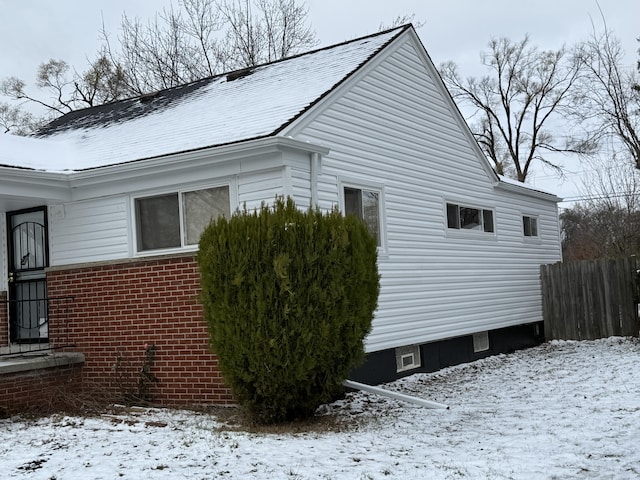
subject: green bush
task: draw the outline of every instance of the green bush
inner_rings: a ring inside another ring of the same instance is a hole
[[[213,349],[218,356],[221,372],[240,404],[246,406],[255,419],[264,422],[284,421],[311,416],[319,405],[331,400],[352,368],[364,359],[363,339],[370,330],[379,290],[376,242],[363,223],[352,216],[343,217],[337,209],[324,215],[320,210],[299,211],[292,200],[276,199],[275,205],[270,207],[263,205],[259,211],[235,213],[230,219],[220,218],[212,223],[202,235],[197,259],[200,267],[203,305]]]

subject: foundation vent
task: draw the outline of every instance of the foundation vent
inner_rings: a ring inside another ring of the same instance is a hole
[[[396,359],[397,372],[400,372],[420,367],[421,365],[420,350],[418,345],[407,346],[399,347],[395,349]]]
[[[482,352],[489,350],[490,347],[488,333],[486,330],[485,332],[481,332],[473,334],[473,341],[474,353]]]

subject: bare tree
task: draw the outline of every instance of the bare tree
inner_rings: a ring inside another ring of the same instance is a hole
[[[0,82],[0,92],[13,100],[33,103],[45,108],[49,115],[42,118],[34,123],[40,123],[52,116],[61,115],[77,109],[96,105],[119,99],[124,92],[124,77],[121,71],[115,66],[101,53],[94,61],[90,62],[87,70],[80,74],[73,70],[65,61],[52,59],[40,65],[37,72],[36,81],[36,86],[47,92],[47,97],[39,98],[29,95],[26,91],[26,85],[24,81],[15,77],[9,77]]]
[[[481,62],[491,73],[480,78],[470,77],[466,79],[461,78],[456,65],[451,61],[440,66],[440,74],[455,99],[474,108],[479,119],[471,128],[479,144],[485,153],[493,162],[498,173],[511,176],[524,183],[535,161],[561,172],[561,168],[548,157],[550,152],[583,153],[593,150],[593,145],[589,142],[569,136],[558,138],[552,133],[551,124],[563,112],[570,93],[580,75],[580,64],[566,48],[549,51],[541,51],[536,47],[530,45],[529,36],[522,40],[516,43],[506,38],[493,39],[488,43],[489,49],[481,54]]]
[[[224,41],[226,55],[222,61],[230,68],[243,68],[259,64],[261,54],[265,49],[266,40],[263,26],[260,22],[256,22],[253,12],[253,7],[249,1],[236,0],[235,2],[226,1],[219,6],[220,11],[229,27],[225,34]]]
[[[213,35],[222,27],[218,17],[209,0],[186,0],[180,4],[182,8],[177,11],[173,5],[159,13],[145,25],[141,20],[123,15],[120,34],[116,45],[112,45],[108,34],[103,26],[101,33],[103,38],[106,55],[113,65],[117,65],[124,74],[130,95],[138,95],[186,83],[193,80],[213,75],[220,63],[216,57],[217,45]]]
[[[566,260],[580,260],[640,254],[640,172],[629,162],[622,162],[611,156],[605,160],[595,159],[588,162],[589,172],[583,180],[583,185],[581,189],[582,201],[573,207],[564,211],[561,215],[563,234],[563,255]]]
[[[413,24],[414,28],[418,29],[424,26],[427,23],[423,21],[417,21],[415,18],[415,14],[407,14],[403,15],[399,15],[389,24],[382,22],[379,25],[378,31],[382,31],[405,25],[410,23]]]
[[[102,26],[103,46],[84,71],[79,73],[62,60],[51,59],[38,67],[35,85],[44,95],[34,95],[28,92],[24,81],[15,77],[9,77],[0,82],[0,92],[19,104],[4,111],[1,125],[12,132],[17,132],[16,119],[21,120],[20,132],[27,133],[37,122],[22,110],[25,102],[39,107],[46,112],[41,122],[80,108],[88,107],[187,83],[233,69],[238,69],[290,56],[313,47],[318,43],[315,34],[308,23],[308,8],[294,0],[178,0],[177,6],[171,5],[145,24],[139,19],[123,15],[120,34],[114,42]]]
[[[562,245],[563,261],[591,260],[607,257],[607,244],[610,233],[607,229],[607,218],[610,213],[600,209],[592,210],[583,204],[579,203],[570,208],[563,211],[560,215],[562,230]]]
[[[594,27],[588,40],[582,43],[579,50],[579,59],[586,72],[585,76],[579,88],[575,90],[572,98],[573,114],[581,126],[597,141],[613,143],[617,150],[624,153],[621,158],[630,159],[640,170],[640,94],[638,72],[631,67],[625,67],[623,63],[624,53],[619,40],[608,28],[603,18],[604,29],[600,34]]]
[[[28,135],[35,128],[36,120],[31,113],[23,111],[17,106],[12,106],[5,102],[0,102],[0,131],[3,133],[11,133],[17,135]]]
[[[0,89],[4,95],[16,100],[32,102],[40,105],[59,114],[63,114],[71,110],[72,99],[68,98],[65,90],[71,90],[72,80],[68,77],[69,65],[62,60],[56,60],[52,59],[47,62],[39,65],[36,77],[36,86],[50,91],[50,97],[43,100],[33,97],[25,92],[26,83],[20,79],[13,77],[9,77],[3,80],[0,84]]]
[[[244,68],[286,57],[307,49],[317,44],[315,34],[308,25],[308,9],[294,0],[180,0],[177,8],[172,5],[145,25],[139,20],[124,16],[116,47],[112,45],[108,34],[103,27],[102,34],[110,61],[125,73],[130,93],[136,95],[174,86],[214,75],[222,71]]]
[[[274,2],[267,0],[258,0],[257,5],[262,14],[262,21],[266,39],[266,54],[261,61],[274,61],[311,48],[319,44],[315,33],[307,23],[308,9],[304,4],[298,5],[295,0],[278,0]]]

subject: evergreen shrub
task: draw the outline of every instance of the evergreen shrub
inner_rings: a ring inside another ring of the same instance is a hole
[[[262,205],[257,211],[237,211],[230,219],[220,218],[210,224],[201,237],[197,259],[201,273],[202,299],[212,347],[218,358],[221,372],[236,398],[258,421],[269,423],[303,418],[313,415],[317,407],[333,398],[353,367],[364,359],[363,339],[370,330],[379,291],[376,241],[362,222],[352,216],[343,217],[337,209],[325,214],[314,208],[304,212],[297,209],[292,199],[277,198],[273,206]]]

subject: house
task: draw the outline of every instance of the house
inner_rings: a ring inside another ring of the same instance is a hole
[[[381,292],[372,330],[366,341],[368,363],[354,372],[353,380],[379,382],[537,343],[543,336],[539,266],[561,260],[557,197],[498,176],[484,157],[412,26],[408,25],[264,65],[206,79],[153,94],[69,113],[43,128],[35,138],[0,137],[0,221],[2,244],[0,267],[0,300],[0,343],[6,352],[52,348],[83,353],[82,379],[115,390],[125,371],[142,361],[149,345],[157,346],[152,370],[159,380],[153,387],[157,401],[166,404],[223,403],[232,401],[211,353],[198,299],[199,277],[194,257],[200,233],[213,213],[227,215],[244,205],[251,209],[280,195],[291,196],[299,207],[339,208],[362,217],[378,239]]]

